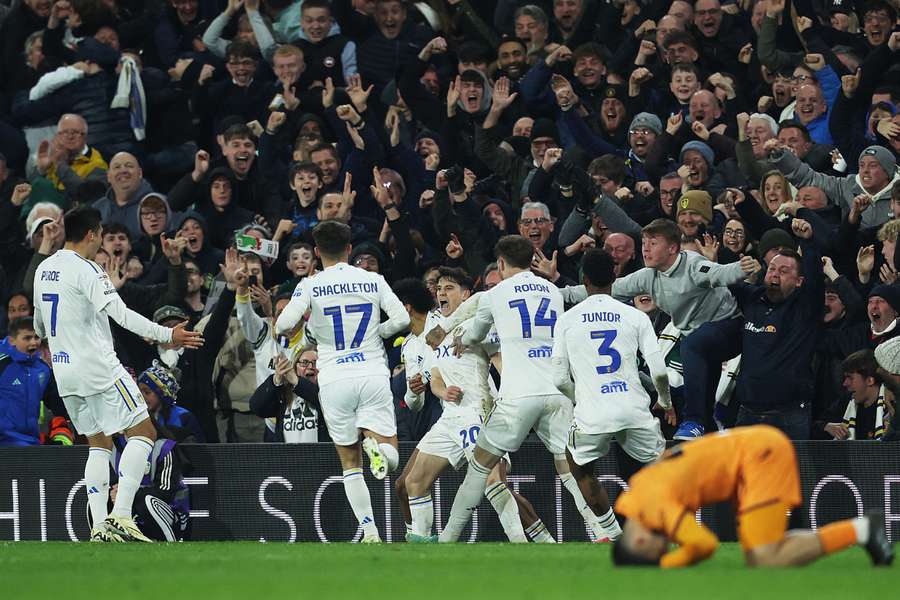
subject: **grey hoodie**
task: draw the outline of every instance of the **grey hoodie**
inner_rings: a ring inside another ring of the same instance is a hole
[[[124,206],[119,206],[114,199],[114,191],[110,188],[103,197],[94,203],[93,207],[99,210],[104,223],[120,223],[128,228],[133,239],[139,238],[142,233],[140,228],[139,209],[140,202],[145,196],[153,191],[151,185],[146,180],[142,179],[138,187],[128,198]]]
[[[482,78],[484,92],[482,97],[481,104],[477,112],[482,113],[488,111],[492,102],[492,87],[490,82],[486,76],[480,71],[476,69],[466,69],[466,71],[474,71]],[[465,112],[462,95],[460,97],[457,101],[457,107],[459,111]]]

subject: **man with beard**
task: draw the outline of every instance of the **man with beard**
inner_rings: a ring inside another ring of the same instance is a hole
[[[810,434],[811,409],[814,393],[813,355],[819,332],[824,290],[821,255],[812,240],[813,232],[809,223],[801,219],[794,219],[791,224],[794,235],[800,239],[802,257],[792,250],[782,250],[769,262],[762,286],[739,283],[730,287],[744,317],[741,370],[737,382],[737,397],[741,404],[737,418],[737,426],[768,424],[777,427],[794,440],[808,439]],[[779,378],[771,377],[777,371]]]
[[[518,84],[519,80],[524,76],[529,67],[526,61],[527,55],[527,49],[524,42],[518,39],[512,38],[504,38],[500,43],[497,49],[497,64],[499,72],[497,76],[504,75],[510,79],[514,84]]]
[[[178,211],[184,210],[209,190],[207,177],[211,167],[227,167],[233,178],[231,202],[262,217],[269,223],[276,227],[284,213],[285,209],[276,185],[267,178],[259,168],[254,169],[256,157],[257,139],[246,125],[237,124],[228,128],[223,135],[222,149],[224,161],[211,162],[209,153],[201,150],[196,153],[193,171],[182,177],[169,193],[168,201],[172,209]]]

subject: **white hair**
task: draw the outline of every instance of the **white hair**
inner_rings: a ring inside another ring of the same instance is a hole
[[[539,202],[527,202],[522,205],[520,218],[524,218],[525,211],[530,210],[541,210],[544,216],[549,219],[551,216],[549,209],[545,203]]]
[[[55,215],[51,218],[58,219],[63,216],[63,210],[57,205],[51,202],[39,202],[33,205],[26,218],[25,227],[26,225],[26,231],[30,231],[33,222],[38,218],[40,218],[39,213],[43,212],[50,211]]]
[[[79,120],[83,124],[86,136],[88,132],[88,124],[86,120],[80,115],[75,113],[67,113],[62,115],[58,121],[57,126],[57,131],[61,127],[64,120],[66,119],[73,118]]]
[[[772,133],[773,137],[777,135],[778,131],[778,125],[774,118],[767,114],[761,113],[754,113],[750,115],[750,120],[756,119],[763,120],[768,126]]]

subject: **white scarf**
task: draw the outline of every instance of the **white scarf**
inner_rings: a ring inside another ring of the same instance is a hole
[[[121,69],[119,75],[116,93],[111,104],[111,108],[129,108],[130,121],[136,140],[141,141],[146,138],[146,98],[139,70],[136,63],[132,57],[125,55],[120,60]]]
[[[876,403],[876,413],[874,435],[872,439],[876,440],[880,440],[884,437],[885,431],[884,413],[885,411],[885,388],[883,384],[879,389],[879,394]],[[852,398],[849,402],[843,418],[843,422],[848,428],[848,435],[847,440],[856,440],[856,426],[857,404]]]

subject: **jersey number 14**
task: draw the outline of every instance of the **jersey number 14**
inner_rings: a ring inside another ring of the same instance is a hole
[[[549,310],[550,302],[550,298],[541,298],[537,311],[534,316],[533,322],[525,299],[517,299],[509,301],[509,307],[518,310],[520,315],[522,327],[522,337],[527,339],[532,337],[532,327],[545,326],[550,327],[550,337],[554,335],[555,324],[557,319],[557,312],[554,310]]]

